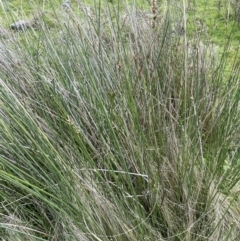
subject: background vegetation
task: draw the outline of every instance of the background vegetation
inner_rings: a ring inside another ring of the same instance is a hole
[[[98,1],[85,6],[72,1],[72,9],[62,10],[60,2],[48,1],[1,1],[1,10],[4,33],[1,37],[0,49],[0,238],[5,241],[18,240],[72,240],[150,240],[188,241],[217,240],[239,240],[240,226],[239,180],[240,176],[239,159],[239,128],[240,124],[239,101],[239,58],[236,50],[238,30],[237,14],[228,2],[218,1],[207,3],[203,1],[165,1],[140,2]],[[32,28],[19,32],[6,29],[12,22],[25,17],[34,22]],[[91,14],[83,10],[87,6],[91,6]],[[217,38],[216,23],[222,34]],[[223,21],[216,21],[221,16],[225,16]]]

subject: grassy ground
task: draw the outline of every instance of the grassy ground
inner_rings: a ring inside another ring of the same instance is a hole
[[[240,33],[239,29],[239,25],[235,23],[234,18],[235,20],[234,10],[229,0],[213,0],[211,1],[202,0],[198,1],[189,1],[188,6],[188,27],[190,31],[198,29],[200,31],[207,31],[212,42],[222,46],[231,33],[233,36],[231,40],[235,47],[239,45],[239,37]],[[2,18],[3,25],[7,26],[14,21],[24,18],[32,18],[40,11],[45,13],[46,17],[52,20],[53,22],[54,14],[52,10],[54,7],[54,12],[62,11],[61,7],[62,1],[57,0],[47,1],[31,1],[14,0],[10,1],[2,1],[0,11]],[[114,0],[109,2],[108,0],[109,6],[118,5],[122,11],[126,3],[133,5],[136,5],[140,8],[149,11],[151,8],[151,1],[144,0],[132,1],[120,1]],[[101,1],[90,1],[86,0],[84,1],[72,1],[72,7],[77,15],[79,11],[79,6],[84,5],[92,7],[102,5]],[[166,10],[167,2],[162,0],[163,1],[158,1],[158,7]],[[168,3],[169,5],[176,6],[176,5],[173,1]],[[181,8],[180,6],[178,12],[182,12]]]
[[[155,20],[151,14],[154,4],[146,11],[131,6],[125,7],[102,2],[100,12],[96,6],[91,17],[84,15],[82,11],[65,12],[56,6],[56,2],[40,1],[46,15],[38,18],[38,27],[20,32],[12,32],[0,41],[0,238],[5,241],[16,240],[47,240],[51,241],[94,240],[127,240],[200,241],[215,240],[226,241],[239,239],[240,227],[239,192],[240,188],[239,135],[240,118],[239,105],[239,63],[238,54],[231,51],[236,42],[235,36],[225,32],[226,39],[215,41],[216,31],[200,31],[195,22],[202,20],[208,27],[215,26],[213,19],[218,16],[218,12],[212,14],[203,9],[204,1],[197,2],[202,12],[195,11],[196,1],[190,7],[176,1],[164,6]],[[2,1],[3,21],[6,27],[16,17],[22,16],[21,10],[6,8],[7,3],[16,7],[16,1]],[[26,1],[22,1],[25,15],[31,17],[36,8],[32,7],[25,8]],[[234,21],[229,18],[229,23],[221,22],[221,26],[231,26]]]

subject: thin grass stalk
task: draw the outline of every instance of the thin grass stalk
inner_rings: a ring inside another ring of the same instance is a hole
[[[152,14],[151,28],[152,27],[154,29],[156,25],[157,11],[157,0],[152,0],[151,8]]]

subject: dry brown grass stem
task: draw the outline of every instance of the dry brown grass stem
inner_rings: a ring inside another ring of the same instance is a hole
[[[152,20],[151,27],[154,28],[155,28],[156,24],[157,10],[157,0],[152,0],[152,6],[151,4],[152,10]]]

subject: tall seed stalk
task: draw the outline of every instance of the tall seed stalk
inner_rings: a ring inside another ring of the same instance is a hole
[[[157,0],[152,0],[152,7],[151,5],[152,9],[151,7],[152,11],[152,18],[151,27],[154,28],[156,27],[156,23],[157,13]]]

